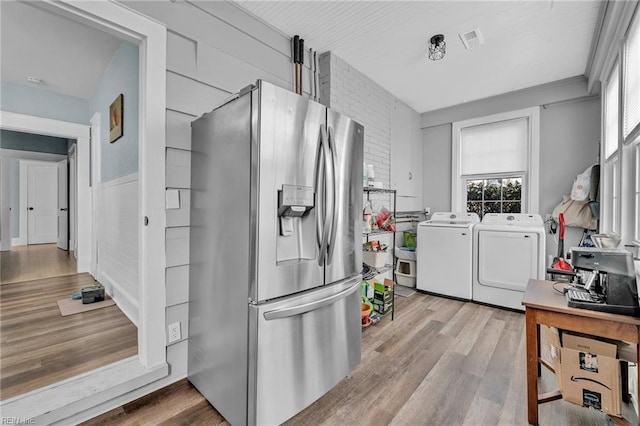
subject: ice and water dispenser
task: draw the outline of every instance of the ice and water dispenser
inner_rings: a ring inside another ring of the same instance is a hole
[[[316,227],[314,207],[315,207],[315,193],[313,187],[283,184],[282,189],[278,191],[278,208],[279,234],[277,240],[277,262],[307,259],[314,259],[316,255]]]

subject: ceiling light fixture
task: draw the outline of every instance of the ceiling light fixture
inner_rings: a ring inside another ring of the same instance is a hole
[[[430,40],[429,51],[428,58],[434,61],[442,59],[444,57],[445,53],[446,44],[444,40],[444,37],[441,33],[436,35],[432,36]]]
[[[37,84],[43,84],[43,81],[40,79],[36,77],[27,77],[27,81],[30,83]]]

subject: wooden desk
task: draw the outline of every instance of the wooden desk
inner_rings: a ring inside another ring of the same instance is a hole
[[[525,307],[526,346],[527,360],[527,392],[528,422],[533,425],[538,425],[538,404],[555,400],[561,397],[557,392],[538,396],[538,377],[540,364],[545,364],[540,358],[540,325],[545,325],[592,335],[625,341],[636,345],[636,349],[640,349],[640,318],[568,307],[564,296],[553,289],[553,281],[530,280],[528,284],[522,303]],[[612,416],[613,421],[624,424],[628,423],[623,420]],[[640,366],[640,350],[637,350],[638,361]],[[640,384],[640,368],[638,368],[638,381]]]

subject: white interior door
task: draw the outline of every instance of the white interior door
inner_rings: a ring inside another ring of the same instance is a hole
[[[57,211],[58,217],[57,245],[59,249],[68,250],[69,237],[68,234],[68,210],[67,177],[67,160],[65,159],[57,163],[58,177],[57,183],[58,187],[58,209]]]
[[[30,165],[28,171],[28,189],[27,193],[28,207],[28,244],[56,243],[58,239],[58,165],[54,163],[50,165]]]

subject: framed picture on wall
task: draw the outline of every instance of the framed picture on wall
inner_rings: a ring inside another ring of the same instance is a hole
[[[121,94],[110,104],[109,115],[110,118],[109,123],[109,140],[111,144],[123,136],[123,94]]]

